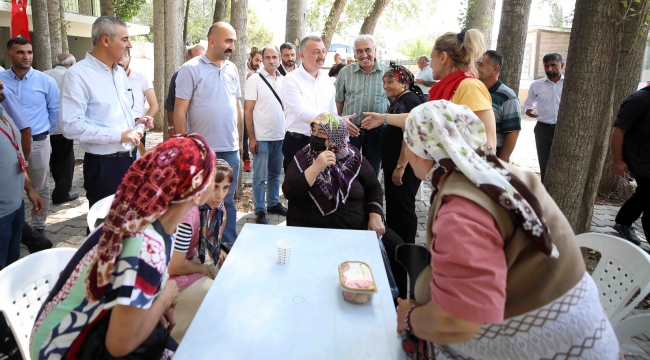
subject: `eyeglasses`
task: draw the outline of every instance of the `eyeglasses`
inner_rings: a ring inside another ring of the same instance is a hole
[[[359,55],[366,53],[371,53],[375,50],[371,48],[367,48],[365,49],[356,49],[355,52],[358,56]]]

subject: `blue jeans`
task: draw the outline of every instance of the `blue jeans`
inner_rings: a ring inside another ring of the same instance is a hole
[[[378,175],[380,169],[381,163],[380,144],[382,132],[385,127],[386,126],[382,125],[377,128],[369,130],[360,129],[360,134],[356,137],[350,137],[350,143],[362,152],[362,154],[368,161],[377,175]]]
[[[237,187],[240,163],[240,158],[239,151],[230,151],[228,152],[216,152],[216,158],[225,160],[232,168],[234,176],[233,181],[230,187],[227,195],[224,200],[224,204],[226,211],[226,224],[222,240],[224,242],[234,243],[237,237],[236,226],[236,207],[234,199],[234,195]]]
[[[266,212],[265,199],[265,193],[266,191],[266,204],[270,207],[277,205],[279,201],[279,192],[281,180],[280,179],[283,161],[283,156],[282,151],[283,139],[276,141],[259,141],[257,154],[253,155],[253,180],[252,187],[254,203],[254,213]],[[265,191],[265,182],[267,186]]]
[[[25,215],[24,204],[23,201],[18,209],[11,213],[0,218],[0,270],[4,269],[5,267],[18,260],[20,256],[20,244]],[[0,313],[0,341],[4,341],[8,328],[4,316]]]

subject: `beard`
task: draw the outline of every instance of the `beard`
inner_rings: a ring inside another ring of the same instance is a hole
[[[560,72],[545,72],[546,76],[549,78],[554,78],[560,76]]]
[[[0,93],[0,103],[4,101],[5,100],[5,96],[4,93]]]
[[[283,66],[288,67],[293,67],[295,65],[295,61],[291,60],[290,60],[286,62],[284,61],[282,61]]]

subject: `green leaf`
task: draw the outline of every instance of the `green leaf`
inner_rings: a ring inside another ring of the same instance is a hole
[[[623,6],[623,7],[627,7],[627,5],[628,5],[626,0],[622,0],[621,3]]]

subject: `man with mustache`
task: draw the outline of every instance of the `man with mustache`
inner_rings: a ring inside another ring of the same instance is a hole
[[[229,59],[237,40],[235,29],[225,21],[212,24],[208,32],[208,48],[204,54],[188,61],[180,68],[176,81],[176,97],[174,109],[175,133],[180,134],[190,132],[202,135],[216,154],[217,158],[225,160],[232,168],[234,175],[233,184],[237,183],[241,156],[243,152],[243,110],[241,102],[241,92],[238,69]],[[236,208],[234,198],[236,186],[231,186],[224,200],[226,211],[226,222],[223,238],[224,246],[232,246],[237,237],[236,226]]]
[[[259,72],[249,77],[246,82],[245,93],[245,112],[246,128],[248,133],[250,150],[253,155],[253,180],[252,187],[256,218],[256,224],[267,224],[266,212],[278,214],[283,216],[287,216],[287,209],[279,201],[280,180],[283,159],[282,146],[285,133],[285,120],[282,103],[279,97],[283,77],[277,69],[280,61],[278,48],[274,45],[267,45],[260,54],[262,58],[263,66]]]
[[[292,43],[286,42],[280,46],[281,58],[282,63],[278,66],[278,70],[282,76],[286,76],[290,72],[296,69],[297,65],[295,64],[296,54],[296,48]]]
[[[311,135],[310,123],[318,115],[324,112],[336,113],[335,98],[335,88],[326,73],[321,72],[327,53],[325,46],[321,38],[317,36],[307,36],[300,41],[300,55],[302,66],[287,75],[283,81],[280,97],[283,103],[286,120],[286,131],[282,147],[282,152],[284,157],[283,164],[285,172],[297,151],[309,144]]]
[[[336,104],[339,115],[357,115],[350,118],[354,129],[360,128],[360,122],[363,118],[363,112],[371,112],[386,113],[388,106],[388,100],[384,91],[382,78],[388,66],[376,60],[376,45],[374,39],[371,35],[359,35],[354,42],[354,55],[357,62],[341,69],[336,84]],[[350,138],[350,143],[359,149],[378,175],[381,164],[381,158],[379,149],[382,129],[386,126],[382,126],[370,130],[360,129],[358,136]]]
[[[546,76],[535,81],[530,85],[528,96],[523,107],[527,116],[538,119],[534,131],[540,169],[542,181],[544,181],[547,165],[554,136],[556,121],[563,87],[564,77],[561,72],[564,67],[564,63],[560,54],[556,53],[548,53],[543,58],[543,63]],[[532,109],[536,106],[536,112]]]
[[[43,235],[46,225],[47,214],[50,203],[50,193],[48,181],[49,175],[49,163],[52,150],[48,133],[56,128],[59,116],[59,90],[54,79],[37,70],[32,68],[33,55],[32,46],[30,42],[23,38],[12,38],[7,43],[7,57],[11,63],[11,68],[0,73],[0,78],[4,83],[6,88],[10,88],[17,97],[21,105],[25,116],[32,130],[31,138],[33,142],[28,160],[27,171],[37,191],[44,200],[44,211],[38,215],[32,217],[30,226]]]
[[[253,47],[249,54],[249,59],[247,65],[247,74],[246,79],[250,78],[254,74],[259,73],[260,69],[260,65],[262,62],[262,55],[257,47]],[[247,128],[246,114],[245,113],[244,122],[243,155],[243,171],[247,172],[251,171],[250,159],[249,150],[249,140]]]

